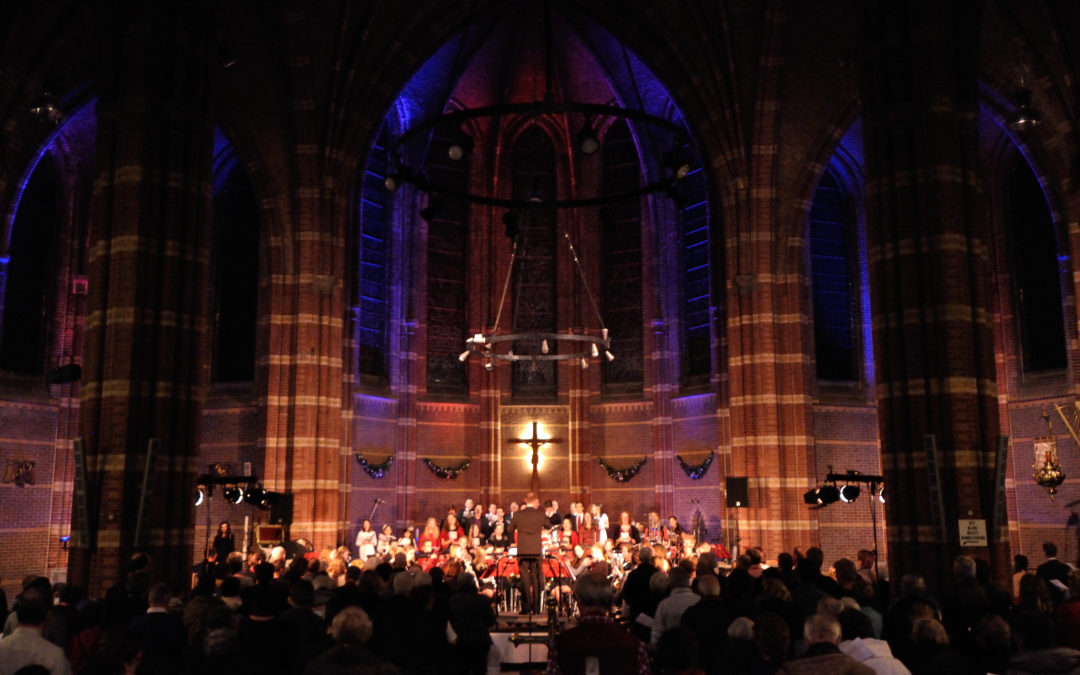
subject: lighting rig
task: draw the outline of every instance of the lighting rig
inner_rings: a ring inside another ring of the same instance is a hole
[[[878,540],[876,506],[879,503],[884,504],[884,478],[880,475],[863,474],[857,471],[849,470],[845,473],[833,473],[831,465],[823,484],[804,493],[804,502],[817,510],[839,501],[850,503],[856,500],[862,493],[862,485],[866,485],[870,494],[869,502],[874,544],[873,550],[875,578],[879,578],[878,561]]]

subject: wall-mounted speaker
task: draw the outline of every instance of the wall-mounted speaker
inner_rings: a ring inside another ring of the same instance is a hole
[[[749,507],[748,481],[748,477],[726,477],[726,506],[729,508],[744,508]]]

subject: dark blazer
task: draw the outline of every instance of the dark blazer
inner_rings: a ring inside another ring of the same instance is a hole
[[[508,535],[512,540],[515,533],[517,534],[517,556],[539,556],[543,554],[541,539],[543,530],[550,526],[548,517],[540,510],[529,507],[525,507],[516,513],[510,525]]]

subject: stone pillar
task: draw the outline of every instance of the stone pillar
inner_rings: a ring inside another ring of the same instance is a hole
[[[955,0],[944,2],[886,2],[865,4],[863,20],[863,92],[867,185],[867,227],[880,434],[887,503],[889,565],[894,579],[907,572],[921,572],[934,590],[950,578],[952,559],[961,552],[989,560],[1001,579],[1008,571],[1007,530],[990,534],[991,548],[960,549],[956,520],[970,518],[991,519],[995,451],[1000,431],[989,293],[988,220],[984,212],[977,160],[977,42],[981,2]],[[941,511],[934,507],[927,437],[932,437],[940,479]]]
[[[176,583],[188,582],[193,554],[194,493],[200,414],[207,376],[208,257],[212,124],[207,108],[207,23],[199,14],[199,6],[107,2],[100,7],[103,63],[98,106],[97,176],[91,202],[88,315],[85,323],[84,378],[80,396],[79,432],[86,450],[90,540],[71,548],[68,580],[97,592],[123,578],[129,556],[137,549],[151,554],[151,576]],[[160,450],[150,470],[150,498],[143,504],[142,543],[135,540],[147,449],[154,438]]]

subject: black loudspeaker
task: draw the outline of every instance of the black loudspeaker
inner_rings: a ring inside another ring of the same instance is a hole
[[[290,525],[293,518],[293,494],[289,493],[278,493],[271,503],[270,509],[269,522],[273,524]]]
[[[748,477],[726,477],[726,506],[729,508],[742,508],[749,507],[748,482]]]

